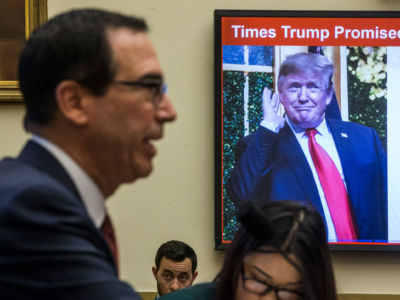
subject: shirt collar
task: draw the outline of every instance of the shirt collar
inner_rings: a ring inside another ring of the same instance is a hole
[[[31,140],[42,146],[54,156],[64,168],[71,178],[77,189],[87,210],[89,215],[98,229],[101,225],[105,217],[105,199],[100,190],[93,180],[68,154],[55,144],[39,136],[33,135]]]

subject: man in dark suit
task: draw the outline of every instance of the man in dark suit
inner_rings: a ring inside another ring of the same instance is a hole
[[[157,299],[161,296],[190,286],[192,285],[197,276],[197,257],[195,251],[187,244],[181,241],[173,240],[164,243],[158,248],[155,259],[155,264],[152,268],[153,275],[157,283],[157,295],[155,299]]]
[[[155,51],[147,35],[147,26],[143,20],[105,11],[88,9],[67,12],[55,17],[32,34],[21,55],[19,67],[19,80],[26,107],[25,128],[33,135],[17,158],[5,158],[0,164],[0,299],[140,299],[131,287],[118,279],[118,251],[110,220],[105,207],[105,200],[123,183],[128,183],[150,174],[156,150],[151,142],[163,136],[163,123],[175,120],[176,113],[165,91],[162,71]]]
[[[325,109],[332,99],[333,89],[332,81],[333,65],[321,55],[306,53],[300,53],[287,57],[280,68],[278,83],[279,96],[265,89],[263,95],[263,121],[255,133],[243,139],[238,147],[237,161],[227,186],[229,195],[235,202],[248,201],[295,200],[314,205],[324,217],[329,241],[387,240],[387,175],[386,154],[374,129],[353,123],[325,118]],[[286,113],[283,117],[278,114],[279,102],[283,105]]]

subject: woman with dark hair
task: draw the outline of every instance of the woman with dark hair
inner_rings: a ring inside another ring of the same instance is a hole
[[[337,300],[334,278],[323,219],[315,209],[292,201],[280,201],[278,202],[268,202],[258,209],[248,202],[239,211],[239,219],[242,225],[226,254],[223,266],[221,271],[213,283],[201,284],[169,294],[161,298],[162,300],[175,299],[203,299],[236,300],[268,299],[289,300],[303,299],[308,300]]]

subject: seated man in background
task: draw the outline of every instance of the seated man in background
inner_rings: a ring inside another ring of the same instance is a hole
[[[157,289],[158,295],[156,299],[160,296],[181,289],[191,286],[196,278],[198,273],[196,269],[197,267],[197,257],[195,251],[190,246],[183,242],[174,240],[171,240],[161,245],[158,250],[155,259],[155,266],[152,267],[152,271],[157,284]]]

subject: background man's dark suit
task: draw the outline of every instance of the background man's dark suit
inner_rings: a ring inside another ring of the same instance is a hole
[[[296,200],[306,203],[312,203],[319,211],[323,215],[321,203],[317,188],[310,168],[299,144],[287,123],[277,134],[261,127],[253,134],[245,138],[238,148],[235,167],[232,173],[227,187],[230,197],[237,202],[246,200],[255,201],[280,200]],[[374,129],[353,123],[327,119],[341,162],[355,222],[357,226],[359,239],[387,239],[387,171],[386,154]]]
[[[46,150],[30,140],[17,159],[6,158],[0,164],[0,227],[7,230],[0,230],[0,295],[7,299],[139,299],[130,286],[118,280],[117,272],[111,252],[106,241],[89,216],[74,184],[59,162]]]

